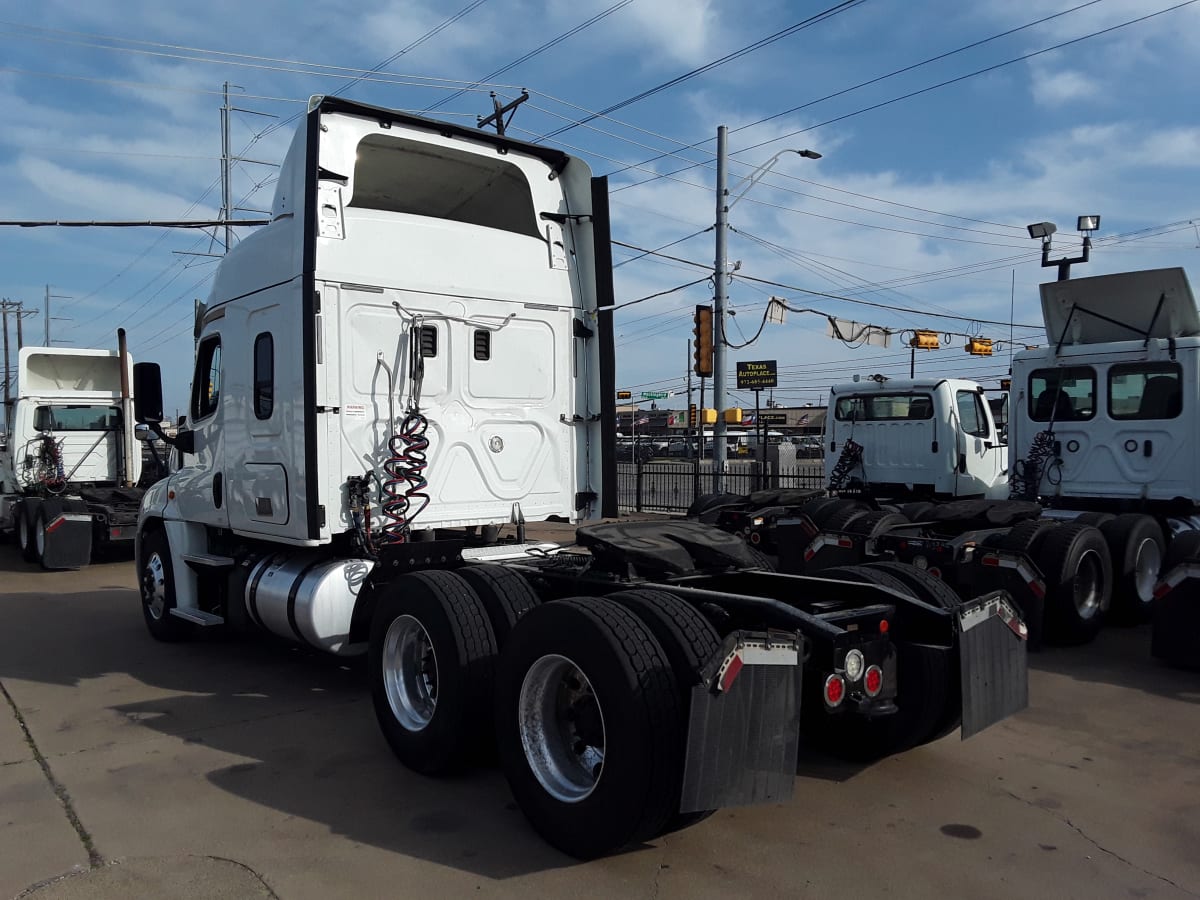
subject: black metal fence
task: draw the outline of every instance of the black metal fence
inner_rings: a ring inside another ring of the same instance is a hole
[[[685,512],[696,497],[713,491],[712,462],[695,460],[682,462],[618,463],[618,505],[622,512],[657,512],[672,513]],[[723,490],[730,493],[747,494],[756,490],[777,488],[820,489],[825,486],[823,467],[819,461],[782,469],[769,463],[730,461],[723,476]]]

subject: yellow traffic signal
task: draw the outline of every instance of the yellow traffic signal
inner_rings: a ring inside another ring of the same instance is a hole
[[[970,338],[965,346],[966,352],[972,355],[985,356],[993,356],[993,340],[985,338]]]
[[[696,404],[689,404],[688,419],[688,428],[694,428],[697,426],[697,408]]]
[[[700,420],[702,424],[707,425],[716,424],[716,410],[711,408],[705,408],[700,411]]]
[[[741,425],[743,420],[743,410],[740,408],[735,407],[735,408],[726,409],[724,412],[724,419],[727,424]]]
[[[628,400],[632,399],[632,391],[618,391],[616,395],[617,400]]]
[[[695,309],[694,322],[694,372],[701,377],[711,377],[714,369],[713,328],[713,311],[711,307],[706,305],[697,305]]]
[[[910,342],[910,346],[917,349],[924,349],[931,350],[940,348],[938,333],[934,331],[924,330],[916,330]]]

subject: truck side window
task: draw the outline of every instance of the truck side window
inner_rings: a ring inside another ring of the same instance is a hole
[[[215,335],[201,342],[197,352],[197,359],[192,392],[192,417],[194,421],[207,417],[217,410],[220,398],[221,360],[220,335]]]
[[[976,391],[958,390],[956,394],[956,402],[960,423],[964,433],[978,437],[989,437],[989,431],[987,420],[982,408],[982,399]]]
[[[256,336],[254,347],[253,395],[255,417],[260,420],[270,419],[273,411],[274,362],[273,355],[273,336],[267,331]]]
[[[1114,365],[1108,371],[1108,409],[1110,418],[1117,420],[1139,420],[1170,419],[1178,417],[1182,410],[1182,370],[1178,363],[1163,362],[1159,363],[1137,363]]]
[[[1032,420],[1042,422],[1057,422],[1090,420],[1095,414],[1096,405],[1095,400],[1096,378],[1094,368],[1077,366],[1060,368],[1035,370],[1030,376],[1029,389],[1029,415]]]

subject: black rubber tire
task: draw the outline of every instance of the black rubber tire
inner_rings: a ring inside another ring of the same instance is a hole
[[[1098,525],[1108,545],[1115,582],[1111,606],[1106,620],[1112,624],[1135,625],[1149,621],[1152,615],[1154,587],[1162,573],[1167,548],[1162,529],[1155,519],[1143,514],[1131,513],[1113,517]],[[1139,564],[1143,566],[1143,577],[1139,578]],[[1151,579],[1145,578],[1150,569],[1154,569]]]
[[[604,598],[573,598],[542,604],[517,623],[500,658],[496,695],[497,742],[502,769],[519,806],[539,835],[558,849],[580,859],[596,858],[661,833],[676,812],[682,774],[681,748],[685,724],[677,683],[666,652],[639,618],[618,603]],[[602,773],[589,793],[573,802],[557,799],[540,781],[530,766],[522,739],[521,692],[527,675],[538,661],[553,656],[563,656],[585,675],[599,704],[604,727],[604,759]]]
[[[1040,546],[1052,529],[1060,527],[1058,520],[1052,519],[1036,519],[1020,523],[1008,531],[998,543],[998,549],[1023,553],[1034,556]]]
[[[540,603],[539,598],[522,574],[503,565],[489,564],[464,566],[456,571],[470,586],[484,606],[490,621],[498,652],[502,647],[516,622]]]
[[[922,521],[929,511],[936,507],[935,503],[927,501],[917,501],[901,505],[899,509],[900,514],[904,515],[910,522],[915,522]]]
[[[957,609],[963,601],[947,583],[929,572],[908,564],[892,561],[881,561],[867,564],[867,568],[887,573],[903,583],[911,590],[911,595],[933,606],[950,610]]]
[[[1186,531],[1173,536],[1169,542],[1162,572],[1166,574],[1182,563],[1193,560],[1200,560],[1200,531]]]
[[[369,677],[373,703],[379,725],[394,753],[407,767],[425,774],[437,774],[459,770],[480,758],[492,744],[489,731],[491,698],[496,664],[496,643],[486,609],[465,579],[446,571],[427,571],[403,575],[391,582],[377,601],[371,622],[368,655]],[[436,694],[432,715],[422,727],[405,726],[392,706],[387,690],[389,679],[383,669],[393,624],[405,616],[413,618],[428,638],[435,662]]]
[[[847,533],[849,525],[857,519],[870,514],[870,510],[851,506],[841,508],[827,519],[821,527],[822,532],[837,533]]]
[[[691,688],[700,682],[700,670],[721,648],[721,637],[708,620],[694,607],[665,591],[639,589],[606,595],[608,599],[625,607],[635,614],[652,633],[668,657],[680,692],[681,708],[686,712],[690,707]],[[685,813],[674,812],[661,833],[672,833],[690,827],[711,816],[715,809]],[[681,760],[686,749],[681,741],[679,752]],[[687,737],[681,729],[681,737]]]
[[[1112,566],[1107,544],[1099,529],[1089,525],[1065,524],[1049,531],[1036,551],[1037,562],[1046,579],[1045,618],[1045,632],[1047,640],[1063,644],[1083,644],[1093,640],[1100,628],[1112,595]],[[1096,564],[1091,573],[1099,576],[1100,584],[1094,606],[1089,606],[1090,612],[1080,612],[1075,598],[1082,560],[1093,557]]]
[[[34,559],[43,570],[50,570],[43,552],[46,545],[46,530],[48,523],[44,506],[38,509],[33,521],[31,531],[31,541]]]
[[[144,534],[140,542],[140,550],[137,566],[139,593],[143,615],[149,632],[156,640],[171,643],[189,639],[194,635],[194,630],[189,623],[170,614],[170,610],[176,606],[173,570],[168,539],[165,532],[156,530]],[[161,584],[157,584],[150,567],[151,562],[156,557],[161,566]],[[157,614],[152,605],[153,591],[161,591],[163,602],[161,610]]]
[[[727,492],[701,494],[690,506],[685,514],[688,519],[699,518],[706,513],[710,513],[727,506],[741,506],[747,501],[743,495]]]
[[[1085,512],[1075,517],[1072,521],[1075,524],[1085,524],[1100,527],[1118,517],[1115,514],[1103,512]]]
[[[806,516],[820,529],[830,517],[840,510],[848,508],[856,508],[861,504],[857,501],[833,497],[826,497],[810,501],[801,508],[801,513]]]
[[[910,524],[909,520],[904,516],[898,513],[883,511],[875,511],[854,519],[846,529],[848,533],[868,538],[873,538],[893,527]]]
[[[747,550],[750,556],[754,559],[756,568],[769,572],[774,572],[778,571],[777,563],[766,554],[752,546],[747,545]]]
[[[34,522],[28,504],[22,502],[17,508],[16,516],[18,533],[17,538],[17,543],[23,560],[31,563],[37,561],[36,549],[33,530]]]

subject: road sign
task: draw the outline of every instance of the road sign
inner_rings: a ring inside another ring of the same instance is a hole
[[[787,425],[787,417],[786,413],[761,413],[758,417],[759,422],[764,425]]]
[[[738,390],[761,390],[777,387],[777,377],[776,360],[763,360],[761,361],[737,361],[736,366],[736,385]]]
[[[651,400],[667,399],[670,395],[670,393],[665,391],[645,391],[641,393],[642,399]]]

